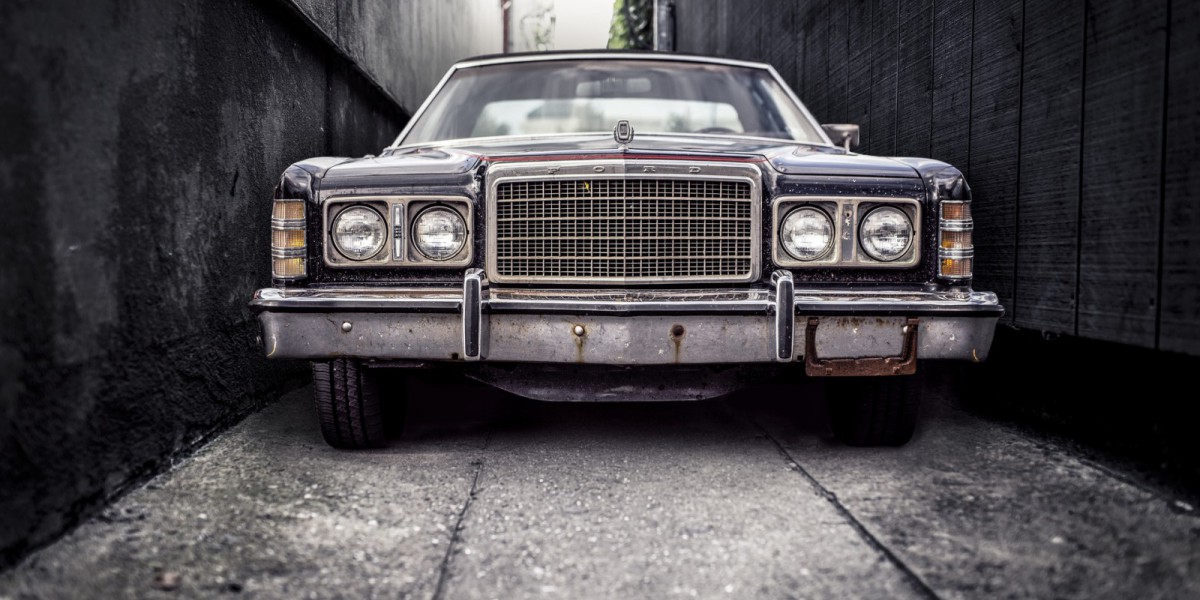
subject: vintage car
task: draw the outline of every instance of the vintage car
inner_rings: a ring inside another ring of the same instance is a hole
[[[973,250],[970,191],[960,171],[945,163],[923,158],[886,158],[853,153],[859,130],[855,125],[820,125],[770,65],[675,54],[591,52],[493,56],[454,64],[395,141],[378,156],[312,158],[287,167],[276,190],[272,216],[273,286],[253,293],[268,358],[312,360],[315,398],[324,438],[335,447],[375,447],[385,442],[378,377],[382,368],[447,367],[524,397],[557,401],[702,399],[718,396],[767,377],[825,377],[833,432],[849,445],[903,445],[913,434],[921,390],[914,375],[921,360],[985,360],[1001,310],[995,294],[971,290]]]

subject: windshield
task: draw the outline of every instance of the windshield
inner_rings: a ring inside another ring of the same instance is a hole
[[[558,60],[554,61],[512,63],[463,68],[456,71],[396,145],[412,145],[479,137],[611,132],[619,120],[628,120],[638,133],[739,135],[825,143],[818,130],[766,69],[672,61],[634,60]]]

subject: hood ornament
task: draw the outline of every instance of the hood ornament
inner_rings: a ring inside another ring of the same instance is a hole
[[[625,146],[632,142],[634,135],[634,130],[628,120],[619,120],[613,132],[615,141],[620,145]]]

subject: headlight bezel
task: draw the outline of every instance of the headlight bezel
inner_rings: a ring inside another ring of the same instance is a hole
[[[474,223],[474,204],[467,196],[423,195],[400,196],[396,195],[333,195],[322,202],[322,234],[323,248],[321,252],[325,266],[337,269],[390,269],[394,268],[435,269],[459,269],[472,265],[475,256]],[[415,217],[434,205],[446,206],[458,214],[465,224],[466,229],[465,242],[459,252],[449,259],[440,261],[427,258],[413,244],[411,225]],[[341,252],[334,242],[334,221],[341,212],[360,205],[369,207],[383,217],[385,225],[384,247],[371,257],[364,260],[354,260]]]
[[[840,264],[844,252],[841,242],[842,225],[838,217],[839,199],[827,197],[784,196],[775,199],[772,203],[771,236],[771,260],[777,266],[803,269]],[[804,208],[812,208],[826,215],[831,221],[833,228],[833,235],[829,246],[823,254],[813,260],[804,260],[796,258],[785,249],[782,238],[784,220],[794,212]]]
[[[771,243],[771,259],[775,266],[798,270],[821,268],[831,268],[897,270],[919,266],[924,250],[923,232],[926,228],[923,220],[928,216],[921,198],[914,196],[811,196],[788,195],[772,199]],[[783,220],[793,210],[803,206],[815,206],[834,220],[835,236],[832,249],[819,259],[808,261],[796,260],[782,247],[781,234]],[[898,259],[887,262],[874,259],[862,250],[858,234],[861,221],[871,211],[882,206],[889,206],[900,210],[908,219],[913,229],[912,239],[906,252]]]

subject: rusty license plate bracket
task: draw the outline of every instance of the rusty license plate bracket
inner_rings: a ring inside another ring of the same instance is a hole
[[[916,372],[919,318],[909,317],[902,329],[903,334],[902,351],[899,356],[825,359],[818,357],[816,347],[816,334],[820,321],[820,317],[809,317],[806,329],[805,350],[805,369],[808,376],[823,376],[834,377],[912,375]]]

